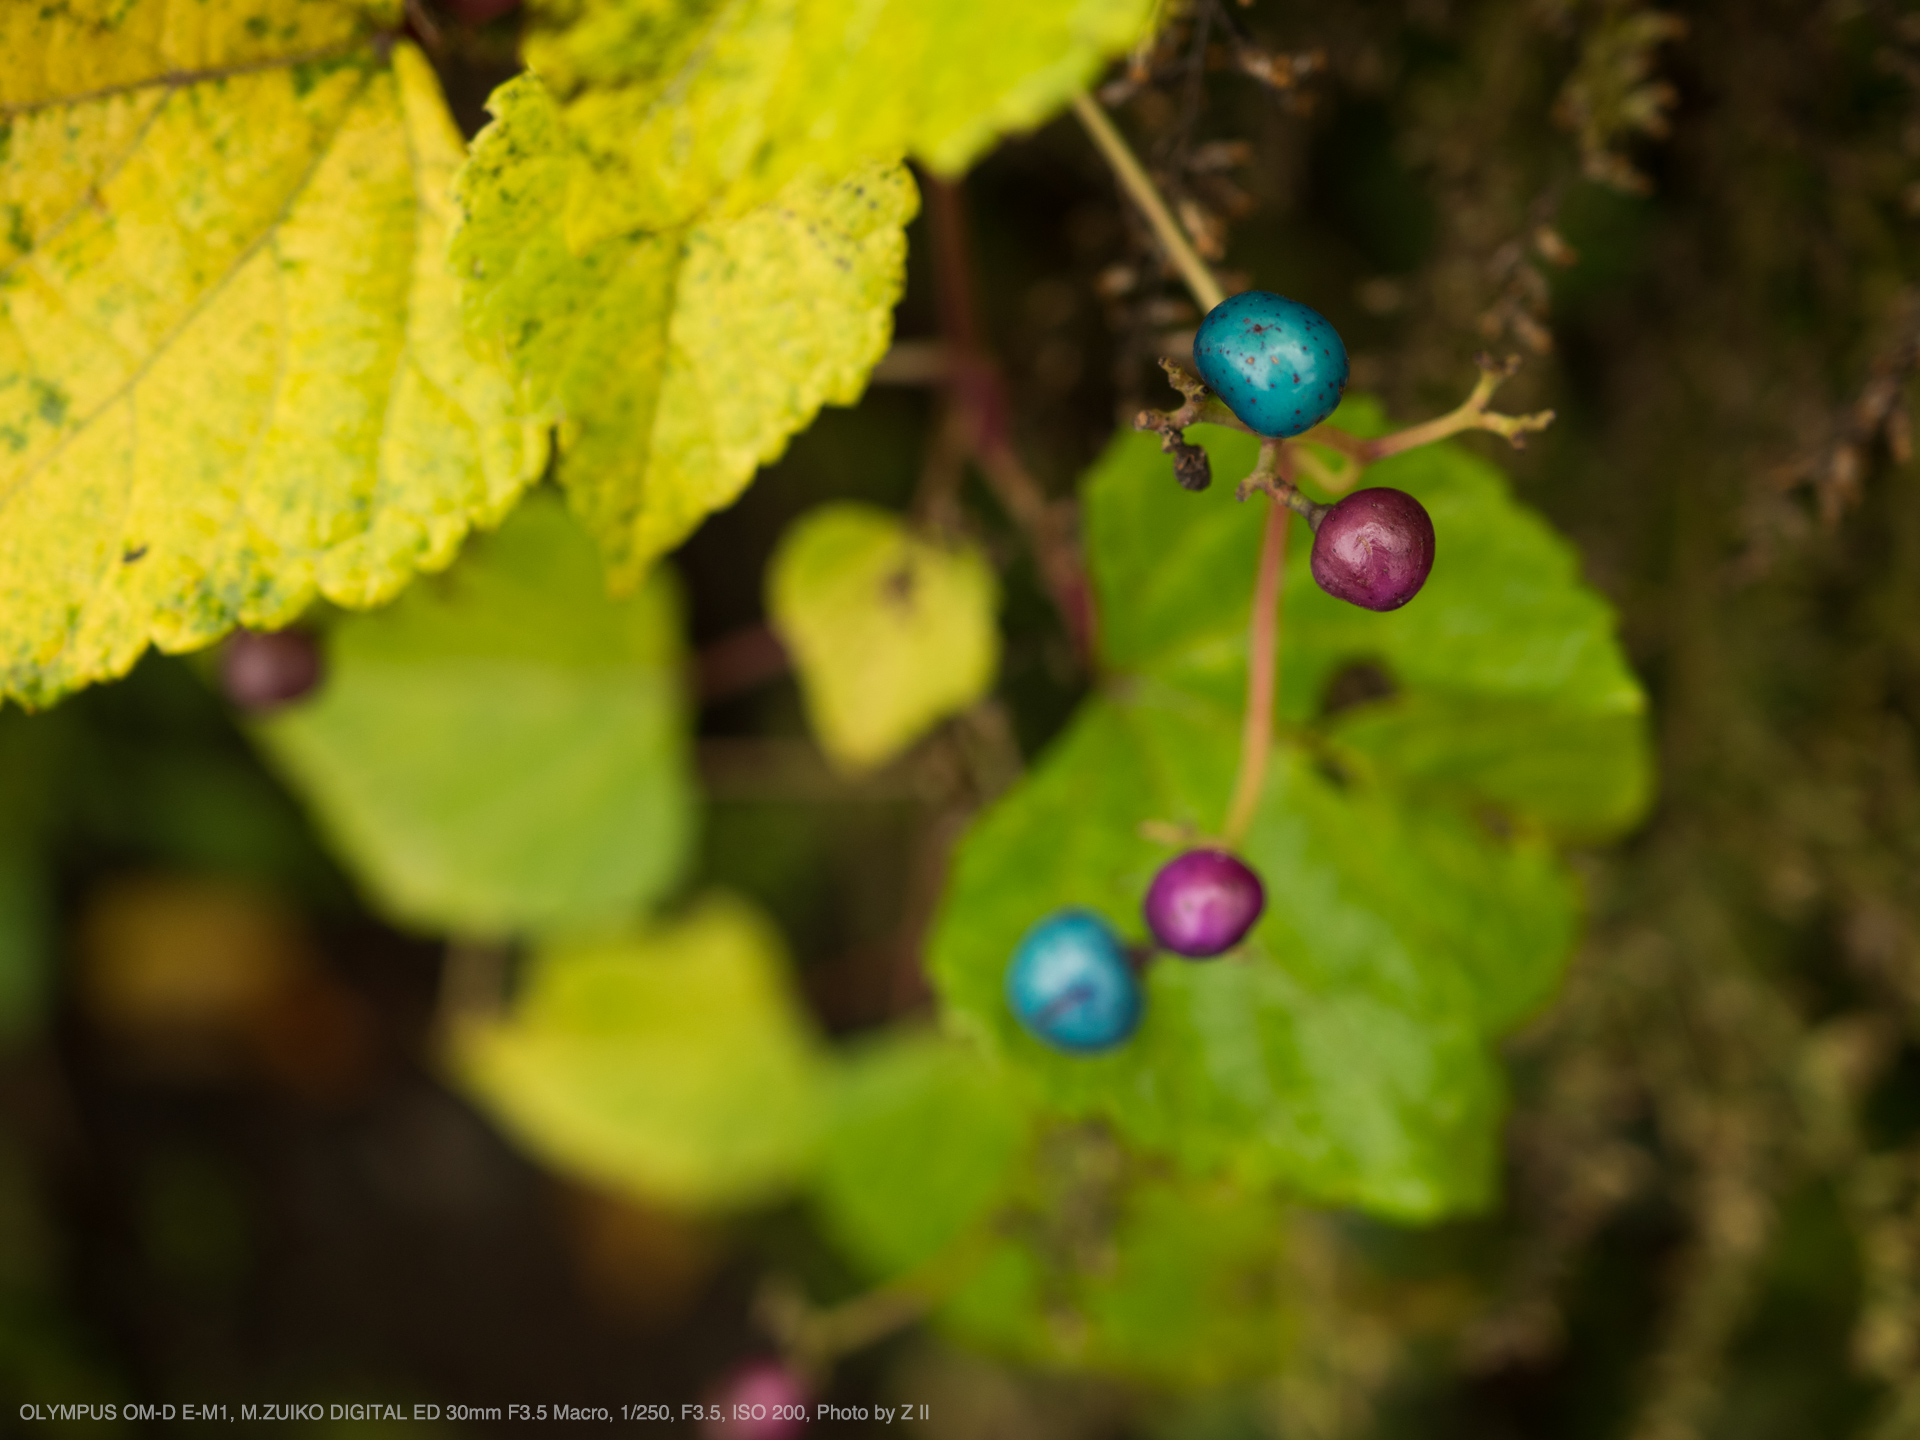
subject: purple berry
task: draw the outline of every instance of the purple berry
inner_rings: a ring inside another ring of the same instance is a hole
[[[221,658],[221,681],[227,697],[235,706],[250,713],[263,714],[303,697],[318,684],[324,668],[318,644],[313,635],[297,629],[266,633],[238,630],[227,640]]]
[[[1219,850],[1195,849],[1179,855],[1158,870],[1144,901],[1145,920],[1162,947],[1187,958],[1210,958],[1235,947],[1249,931],[1264,910],[1264,890],[1259,876],[1235,855]]]
[[[1351,493],[1325,513],[1317,528],[1311,554],[1313,580],[1328,594],[1373,611],[1391,611],[1405,604],[1423,587],[1433,566],[1436,536],[1428,512],[1414,497],[1393,488],[1370,488]]]
[[[709,1419],[702,1432],[709,1435],[731,1435],[737,1440],[789,1440],[806,1432],[809,1392],[803,1380],[785,1365],[773,1360],[761,1360],[744,1365],[729,1377],[719,1404],[721,1419]]]

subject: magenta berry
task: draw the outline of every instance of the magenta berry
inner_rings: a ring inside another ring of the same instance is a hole
[[[792,1440],[806,1432],[809,1401],[808,1386],[792,1369],[772,1359],[749,1362],[731,1374],[715,1407],[721,1412],[717,1420],[710,1418],[702,1430],[706,1435],[731,1436],[735,1440]]]
[[[268,633],[239,630],[230,637],[222,652],[220,666],[222,686],[229,700],[240,709],[257,714],[269,712],[306,695],[319,683],[324,668],[317,640],[305,631],[290,630]]]
[[[1148,927],[1163,948],[1189,958],[1208,958],[1228,951],[1241,941],[1261,915],[1266,900],[1260,877],[1236,856],[1220,850],[1198,849],[1185,852],[1163,866],[1152,881],[1143,904]]]
[[[1435,533],[1428,513],[1416,498],[1393,488],[1374,488],[1355,491],[1330,508],[1319,521],[1311,554],[1313,580],[1328,594],[1372,611],[1390,611],[1406,604],[1425,584],[1435,559]]]

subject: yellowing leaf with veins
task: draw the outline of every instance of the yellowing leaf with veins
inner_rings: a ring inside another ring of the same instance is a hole
[[[768,602],[772,621],[794,658],[811,724],[829,758],[850,771],[871,767],[892,758],[939,720],[972,704],[990,688],[998,666],[997,586],[983,558],[971,549],[948,549],[913,536],[896,516],[863,504],[841,503],[820,507],[798,521],[785,536],[769,567]]]
[[[562,425],[561,483],[602,544],[614,585],[626,588],[713,510],[731,502],[823,404],[853,402],[885,346],[903,276],[904,228],[917,202],[901,161],[910,155],[943,173],[961,170],[1001,134],[1041,123],[1151,27],[1157,0],[535,0],[524,48],[533,72],[498,91],[459,188],[464,219],[455,254],[480,331],[511,344],[531,393]]]
[[[791,986],[780,936],[759,912],[738,898],[711,894],[679,921],[636,933],[548,946],[534,956],[529,980],[507,1017],[471,1019],[454,1032],[454,1067],[468,1093],[539,1158],[600,1183],[683,1204],[726,1204],[764,1199],[801,1177],[817,1146],[825,1100],[826,1058]]]
[[[475,281],[468,295],[477,329],[503,337],[525,370],[533,397],[560,421],[569,501],[600,540],[616,588],[632,588],[652,560],[684,539],[709,512],[730,503],[824,404],[854,402],[891,336],[891,312],[903,283],[906,223],[918,202],[911,180],[900,165],[869,165],[835,184],[797,181],[772,202],[742,214],[669,231],[607,238],[575,254],[564,236],[560,209],[577,160],[567,148],[554,105],[539,81],[527,75],[495,92],[495,122],[479,137],[458,189],[466,218],[455,240],[455,264]]]
[[[592,161],[569,192],[569,229],[577,244],[606,233],[682,225],[710,209],[732,214],[767,201],[797,178],[833,179],[867,164],[911,156],[942,174],[961,172],[1002,134],[1041,124],[1093,79],[1108,60],[1142,40],[1159,6],[1153,0],[637,0],[534,0],[526,57],[562,103],[565,122]]]
[[[429,68],[413,48],[381,34],[400,7],[330,0],[71,0],[0,7],[0,393],[0,695],[40,705],[79,685],[123,673],[150,642],[177,652],[205,644],[240,622],[267,629],[288,622],[318,594],[352,607],[386,600],[416,571],[446,565],[470,526],[497,521],[543,462],[544,441],[502,367],[466,335],[445,250],[461,144]]]

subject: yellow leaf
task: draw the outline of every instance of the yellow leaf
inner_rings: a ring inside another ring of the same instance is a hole
[[[1026,130],[1048,119],[1110,59],[1141,41],[1157,10],[1156,0],[748,0],[722,5],[679,0],[535,0],[525,47],[529,63],[561,102],[566,126],[592,161],[568,192],[569,234],[577,247],[605,234],[679,226],[706,212],[736,214],[764,203],[797,179],[833,180],[864,165],[912,156],[941,174],[959,173],[1003,133]]]
[[[632,936],[552,946],[539,953],[526,991],[505,1020],[469,1020],[455,1037],[454,1063],[467,1089],[534,1153],[567,1171],[647,1197],[692,1205],[739,1203],[767,1198],[800,1177],[818,1144],[826,1060],[790,989],[779,937],[764,917],[742,900],[715,894],[679,922]]]
[[[615,588],[631,588],[650,562],[736,496],[823,404],[854,402],[886,344],[903,277],[904,227],[916,204],[904,157],[949,174],[964,168],[1001,134],[1039,124],[1152,27],[1154,0],[551,0],[534,0],[524,50],[534,73],[502,87],[460,185],[464,229],[455,246],[477,327],[511,345],[530,391],[562,423],[560,481],[602,545]]]
[[[768,604],[773,622],[794,658],[810,720],[821,746],[832,760],[849,771],[872,767],[892,758],[939,720],[977,701],[991,687],[998,666],[997,586],[982,556],[969,548],[948,549],[914,537],[897,517],[869,506],[839,502],[813,510],[790,529],[769,567]]]
[[[467,338],[445,249],[460,143],[430,69],[413,48],[378,34],[399,6],[259,0],[74,0],[58,6],[6,6],[0,22],[0,338],[0,694],[43,705],[73,687],[124,672],[150,642],[176,652],[206,644],[238,623],[269,629],[291,620],[318,594],[352,607],[389,599],[415,571],[447,564],[470,525],[496,522],[540,467],[545,443],[502,368]]]
[[[552,100],[538,80],[526,75],[497,91],[491,102],[496,120],[478,139],[458,187],[465,218],[453,245],[456,265],[475,282],[468,295],[477,329],[505,337],[529,379],[530,393],[561,425],[565,482],[572,506],[599,539],[615,589],[632,589],[654,558],[679,543],[712,511],[729,503],[826,403],[853,403],[891,336],[891,313],[904,279],[905,226],[918,201],[911,179],[898,164],[868,165],[836,184],[797,181],[768,205],[669,231],[606,238],[575,254],[563,232],[561,210],[579,159],[566,147]]]

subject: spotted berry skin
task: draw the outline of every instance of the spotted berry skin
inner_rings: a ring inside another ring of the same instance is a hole
[[[1247,291],[1223,301],[1205,316],[1194,342],[1194,359],[1200,376],[1242,422],[1261,435],[1282,438],[1298,435],[1323,421],[1336,409],[1350,374],[1346,348],[1331,323],[1311,308],[1270,291]]]
[[[1333,506],[1321,519],[1312,547],[1311,570],[1316,583],[1330,595],[1373,611],[1390,611],[1405,605],[1425,584],[1435,559],[1435,533],[1427,511],[1414,497],[1392,488],[1369,488],[1352,493]]]
[[[1055,1048],[1074,1053],[1092,1053],[1112,1048],[1127,1040],[1138,1026],[1142,1008],[1141,990],[1124,944],[1103,919],[1087,910],[1061,910],[1030,928],[1018,945],[1006,975],[1006,994],[1011,1009],[1029,1031]]]
[[[221,683],[228,698],[239,709],[255,714],[268,713],[305,696],[320,683],[324,666],[316,638],[303,631],[254,632],[240,629],[227,640],[220,658]]]
[[[1266,900],[1260,877],[1238,857],[1217,849],[1194,849],[1177,856],[1161,868],[1148,889],[1143,908],[1148,928],[1162,947],[1187,958],[1200,959],[1218,956],[1236,946],[1260,917]]]

